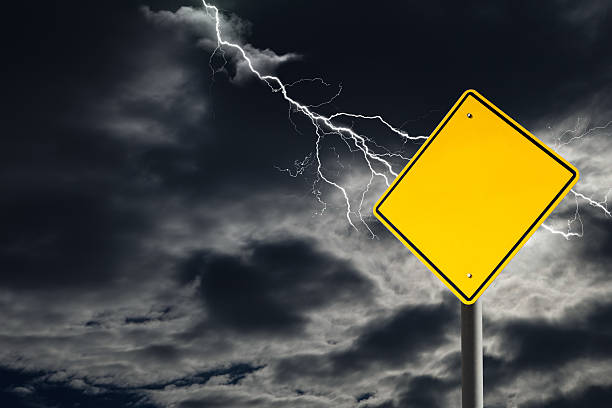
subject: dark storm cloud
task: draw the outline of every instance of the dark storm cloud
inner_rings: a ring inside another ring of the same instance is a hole
[[[448,330],[457,323],[454,302],[450,301],[438,305],[416,306],[404,307],[387,320],[373,322],[368,326],[364,328],[362,333],[348,350],[334,355],[331,359],[335,372],[340,373],[365,368],[370,364],[381,363],[388,366],[395,366],[418,356],[421,352],[435,348],[447,340]]]
[[[449,390],[457,388],[461,383],[457,378],[451,381],[445,380],[430,376],[421,376],[411,379],[407,390],[400,393],[398,407],[441,407],[445,406],[444,396]]]
[[[396,388],[397,398],[385,401],[379,404],[373,405],[368,404],[363,407],[369,408],[391,408],[414,407],[440,408],[446,406],[445,396],[448,392],[460,386],[460,381],[456,380],[446,380],[426,375],[421,376],[401,378]]]
[[[601,408],[606,408],[610,406],[610,401],[612,401],[612,386],[590,386],[583,390],[572,394],[560,396],[548,401],[528,403],[520,406],[520,408],[571,408],[578,407]]]
[[[162,321],[172,318],[171,314],[172,310],[172,307],[164,307],[160,310],[151,312],[147,315],[135,316],[126,316],[124,320],[125,324],[136,324],[134,325],[142,324],[146,324],[151,322]]]
[[[138,358],[150,360],[155,360],[163,362],[179,363],[181,359],[181,354],[180,349],[175,346],[171,344],[154,344],[133,352]]]
[[[24,288],[87,286],[112,281],[120,271],[119,259],[139,249],[138,238],[149,230],[150,223],[141,210],[135,208],[135,200],[126,200],[126,196],[138,190],[138,184],[129,180],[136,175],[116,143],[101,140],[99,133],[90,132],[91,140],[85,142],[75,129],[33,131],[38,135],[23,139],[16,133],[16,140],[6,143],[1,155],[8,157],[1,164],[4,177],[0,180],[4,193],[0,199],[0,221],[3,226],[0,236],[0,261],[3,265],[0,279],[3,285]],[[18,158],[29,155],[25,162]],[[56,137],[53,141],[46,139]]]
[[[82,188],[75,182],[68,186],[31,186],[4,190],[7,194],[0,199],[0,208],[2,228],[0,244],[0,260],[3,266],[0,278],[3,285],[24,288],[51,288],[93,285],[108,283],[118,276],[119,269],[118,260],[136,247],[131,238],[132,234],[146,229],[145,221],[135,209],[123,208],[113,205],[112,198],[103,194],[109,187],[82,182]]]
[[[583,358],[594,360],[611,357],[612,332],[609,328],[612,321],[612,304],[592,304],[581,308],[574,314],[569,314],[557,321],[535,319],[529,320],[522,319],[502,323],[500,332],[503,349],[508,351],[510,358],[506,361],[497,361],[497,359],[490,359],[492,375],[488,378],[494,379],[501,375],[516,375],[521,372],[532,371],[540,371],[544,372],[554,370],[572,361]]]
[[[230,386],[236,385],[248,375],[260,370],[264,366],[255,366],[243,363],[207,371],[161,383],[146,384],[140,387],[121,387],[110,384],[94,385],[82,380],[68,378],[64,380],[52,380],[52,373],[23,371],[5,367],[0,367],[0,401],[3,405],[18,408],[25,407],[56,406],[64,407],[81,406],[106,408],[122,406],[136,406],[144,408],[159,407],[146,398],[146,391],[162,390],[168,387],[179,388],[205,384],[214,377],[228,377],[225,385]]]
[[[529,374],[536,373],[540,375],[551,376],[560,369],[570,363],[582,360],[593,362],[601,360],[606,361],[611,357],[612,332],[609,328],[612,323],[612,303],[584,305],[577,309],[568,311],[565,317],[556,321],[525,319],[489,324],[485,320],[485,334],[499,339],[502,349],[507,351],[503,358],[485,354],[484,361],[485,397],[493,395],[498,387],[503,387]],[[447,394],[460,386],[460,352],[453,352],[439,362],[444,368],[445,377],[421,376],[413,377],[406,375],[397,383],[394,399],[374,405],[367,405],[374,407],[399,407],[410,406],[439,407],[444,406]],[[560,397],[557,392],[552,399],[528,403],[524,407],[536,407],[607,406],[610,387],[604,386],[589,386],[580,388]]]
[[[612,356],[612,332],[609,328],[612,321],[612,303],[590,303],[568,310],[564,316],[555,320],[533,319],[514,319],[503,322],[485,323],[485,332],[488,337],[494,336],[499,344],[499,349],[504,351],[503,356],[484,355],[485,399],[490,400],[499,389],[531,376],[552,381],[557,389],[547,394],[526,384],[522,384],[521,391],[529,402],[519,406],[530,407],[605,406],[599,405],[610,391],[608,386],[579,385],[566,394],[560,395],[559,388],[564,376],[568,375],[564,369],[574,363],[583,362],[577,366],[586,371],[581,375],[588,375],[591,368],[598,367],[598,363],[608,361]],[[454,372],[459,379],[460,353],[453,353],[445,363],[449,372]],[[591,401],[594,405],[586,404]],[[502,403],[498,406],[506,406]]]
[[[473,1],[468,3],[444,1],[379,3],[360,6],[348,1],[313,2],[306,8],[296,7],[291,3],[271,0],[262,3],[221,0],[218,4],[253,22],[257,30],[255,45],[269,47],[276,50],[297,50],[306,56],[304,71],[324,72],[326,80],[342,82],[344,86],[343,96],[337,102],[350,111],[356,111],[357,101],[360,112],[383,112],[397,124],[435,108],[443,110],[421,128],[409,127],[412,132],[429,133],[451,104],[465,89],[476,88],[495,103],[499,103],[512,116],[520,114],[521,122],[534,120],[567,109],[580,99],[609,86],[612,57],[608,51],[612,32],[610,6],[608,2],[596,0],[577,3],[568,1],[523,2],[503,1]],[[313,34],[312,21],[317,23],[317,32]]]
[[[361,402],[367,400],[371,398],[376,394],[372,392],[366,392],[355,397],[356,402]]]
[[[105,118],[92,116],[112,95],[121,94],[122,83],[138,69],[132,52],[116,45],[122,42],[129,48],[145,38],[146,24],[139,23],[138,12],[125,4],[118,8],[103,3],[86,19],[75,18],[83,9],[83,3],[41,4],[36,6],[37,14],[15,9],[14,15],[28,15],[13,46],[8,51],[11,61],[7,75],[12,78],[2,89],[10,102],[8,118],[3,123],[3,146],[0,150],[0,182],[3,192],[0,202],[1,223],[0,244],[1,281],[3,286],[25,288],[64,288],[73,286],[94,288],[113,281],[121,271],[122,260],[138,252],[144,235],[150,232],[151,220],[142,208],[142,200],[148,193],[141,171],[134,162],[135,151],[100,126]]]
[[[361,274],[350,262],[336,258],[331,254],[317,249],[313,242],[291,239],[273,242],[253,242],[243,249],[242,256],[202,253],[194,254],[179,267],[181,280],[187,283],[199,278],[201,300],[209,315],[210,323],[244,332],[277,333],[290,333],[301,329],[308,321],[307,312],[333,304],[368,301],[373,293],[372,283]]]
[[[374,321],[360,329],[361,333],[347,349],[342,351],[335,351],[325,355],[315,355],[303,354],[285,359],[278,364],[275,375],[280,380],[292,379],[299,382],[299,378],[303,376],[319,377],[332,376],[336,377],[357,373],[366,372],[373,367],[399,367],[410,361],[417,363],[419,355],[423,352],[433,350],[447,341],[448,330],[457,324],[457,315],[454,302],[449,301],[438,305],[416,306],[408,306],[401,309],[386,319]]]
[[[485,320],[485,336],[496,337],[501,343],[500,348],[507,351],[502,358],[485,354],[484,361],[485,397],[493,395],[498,387],[506,386],[523,377],[535,373],[541,376],[554,377],[556,372],[570,363],[583,360],[591,362],[606,361],[612,357],[610,346],[612,342],[612,303],[583,305],[575,310],[570,310],[563,318],[553,321],[547,320],[521,319],[489,324]],[[407,375],[397,383],[394,399],[371,407],[396,407],[413,406],[436,407],[444,406],[447,393],[459,387],[461,361],[459,352],[453,352],[439,362],[444,367],[445,378],[428,376],[412,377]],[[557,392],[552,399],[531,402],[520,406],[538,408],[542,407],[606,406],[611,390],[610,386],[588,386],[584,388],[579,388],[561,397]],[[527,388],[523,392],[530,392]]]
[[[256,366],[245,363],[236,364],[226,367],[218,368],[175,379],[166,382],[149,384],[138,388],[142,390],[162,390],[167,387],[170,386],[178,388],[185,387],[189,387],[195,385],[202,385],[208,383],[213,377],[227,377],[227,382],[223,385],[235,385],[240,383],[246,376],[264,368],[266,366]]]
[[[29,408],[55,406],[60,407],[75,407],[82,406],[86,407],[113,408],[120,406],[136,406],[144,408],[156,408],[157,406],[148,402],[144,396],[137,392],[122,390],[107,390],[101,389],[94,391],[83,383],[76,385],[67,381],[50,381],[46,379],[47,373],[32,373],[8,368],[0,367],[0,400],[4,406],[15,408]]]
[[[235,398],[218,396],[220,397],[207,397],[196,399],[191,399],[180,402],[179,408],[210,408],[231,406],[235,406],[241,402]]]
[[[584,224],[588,231],[590,237],[589,242],[578,242],[580,258],[589,263],[595,264],[600,266],[595,273],[601,275],[609,276],[611,272],[609,266],[612,261],[612,222],[607,218],[602,218],[596,209],[592,207],[587,207],[581,213],[581,217]],[[601,276],[593,276],[596,281]]]
[[[0,221],[3,226],[0,236],[0,281],[6,287],[60,289],[75,287],[95,289],[122,278],[127,264],[162,255],[146,254],[141,246],[161,220],[158,214],[148,212],[146,207],[158,205],[159,200],[174,194],[188,201],[195,194],[211,197],[221,193],[220,183],[228,182],[214,173],[224,156],[211,147],[203,116],[206,108],[203,96],[209,88],[209,75],[199,68],[206,65],[206,58],[192,43],[193,38],[160,31],[145,18],[135,2],[103,3],[84,20],[76,17],[85,12],[82,3],[65,2],[60,5],[39,5],[35,14],[16,9],[14,15],[27,14],[22,34],[8,51],[12,63],[7,66],[7,78],[14,78],[3,87],[9,111],[3,124],[3,146],[0,150],[0,185],[4,193],[0,201]],[[256,170],[231,164],[230,168],[246,174],[259,174]],[[266,168],[281,181],[286,181],[268,161]]]

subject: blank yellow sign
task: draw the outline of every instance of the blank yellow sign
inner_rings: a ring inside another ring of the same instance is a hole
[[[578,170],[474,90],[468,90],[460,98],[427,140],[375,205],[373,214],[403,243],[465,304],[473,304],[578,180]]]

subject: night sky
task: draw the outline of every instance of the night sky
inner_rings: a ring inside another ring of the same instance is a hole
[[[347,204],[340,190],[320,178],[315,152],[316,132],[311,122],[251,72],[236,51],[215,52],[214,18],[196,1],[17,2],[3,6],[2,125],[0,152],[0,401],[1,407],[284,407],[458,407],[461,401],[459,300],[372,216],[372,207],[387,185],[376,176],[364,195],[371,173],[362,155],[336,134],[324,134],[320,141],[321,174],[345,188],[352,211],[347,221]],[[476,89],[577,167],[582,175],[574,190],[594,201],[569,194],[545,223],[570,238],[540,228],[483,295],[485,406],[530,408],[609,407],[612,396],[612,218],[605,202],[612,185],[612,4],[607,1],[350,1],[210,0],[221,9],[221,33],[244,48],[262,74],[278,75],[294,98],[323,116],[341,112],[380,116],[409,136],[429,135],[464,90]],[[404,140],[377,120],[342,117],[336,122],[407,158],[419,148],[419,141]],[[397,173],[407,162],[398,156],[388,159]],[[448,206],[466,197],[448,197]]]

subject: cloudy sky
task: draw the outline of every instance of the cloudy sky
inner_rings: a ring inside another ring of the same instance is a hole
[[[0,403],[7,407],[455,407],[460,405],[460,301],[374,218],[370,208],[386,187],[383,177],[373,177],[358,144],[313,122],[251,72],[243,57],[229,47],[216,51],[215,19],[198,1],[132,0],[112,2],[30,2],[4,6],[2,95],[3,107],[0,171]],[[475,88],[574,164],[582,174],[574,190],[594,201],[570,193],[546,223],[559,235],[541,227],[481,298],[484,310],[485,400],[486,407],[607,407],[612,397],[612,222],[605,199],[612,184],[612,8],[608,1],[456,2],[217,0],[223,38],[241,45],[261,74],[279,76],[290,97],[320,116],[342,112],[380,116],[395,129],[374,118],[336,117],[333,123],[368,138],[367,144],[399,171],[422,141],[409,139],[429,134],[464,90]],[[374,170],[391,176],[378,162]],[[448,206],[463,197],[448,197]]]

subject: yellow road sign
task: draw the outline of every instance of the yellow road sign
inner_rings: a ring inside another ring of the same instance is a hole
[[[408,164],[376,203],[374,215],[402,242],[465,304],[473,304],[568,192],[578,179],[578,170],[474,90],[468,90],[459,99]]]

